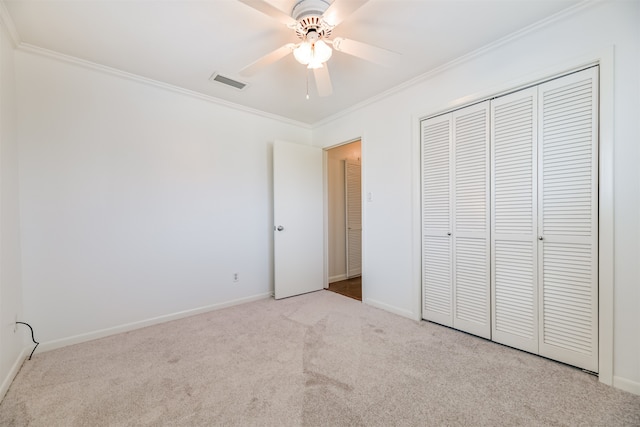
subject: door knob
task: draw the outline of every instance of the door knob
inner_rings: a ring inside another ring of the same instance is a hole
[[[539,236],[539,240],[543,241],[541,240],[543,240],[543,236]]]
[[[450,236],[451,236],[452,233],[451,232],[447,232],[447,235]]]
[[[277,231],[283,231],[284,229],[284,227],[280,225],[280,226],[277,227]]]

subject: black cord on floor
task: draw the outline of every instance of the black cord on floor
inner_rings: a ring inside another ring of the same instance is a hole
[[[34,331],[32,327],[28,323],[22,322],[16,322],[16,324],[22,324],[27,326],[30,328],[32,337],[32,341],[36,344],[31,353],[28,360],[31,360],[32,356],[39,344],[40,343],[36,341],[34,335]]]

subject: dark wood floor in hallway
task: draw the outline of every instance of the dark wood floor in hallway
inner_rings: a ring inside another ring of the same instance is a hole
[[[353,298],[357,300],[362,301],[362,281],[361,276],[356,277],[341,281],[332,283],[329,284],[328,290],[338,293],[345,296]]]

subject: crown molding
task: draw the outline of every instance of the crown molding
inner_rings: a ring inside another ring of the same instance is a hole
[[[21,41],[19,34],[16,28],[12,18],[7,8],[4,0],[0,0],[0,26],[5,29],[14,48],[16,48],[20,45]]]
[[[566,18],[594,5],[606,2],[607,0],[583,0],[583,1],[558,12],[495,41],[437,67],[418,76],[402,83],[394,87],[316,122],[312,124],[312,128],[315,129],[328,124],[358,110],[401,92],[408,88],[433,78],[437,75],[446,71],[454,68],[497,49],[502,46],[512,42],[546,27],[556,22]]]
[[[310,130],[313,128],[310,124],[298,121],[281,116],[245,106],[198,92],[128,72],[82,59],[37,46],[22,42],[17,46],[17,50],[28,53],[51,58],[63,62],[129,80],[133,81],[205,101],[218,105],[254,115]]]

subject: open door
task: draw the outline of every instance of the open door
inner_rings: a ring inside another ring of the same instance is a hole
[[[277,140],[274,144],[273,157],[274,201],[274,254],[275,298],[279,299],[323,289],[324,277],[323,259],[324,255],[323,181],[323,155],[321,149],[314,147],[284,142]]]

